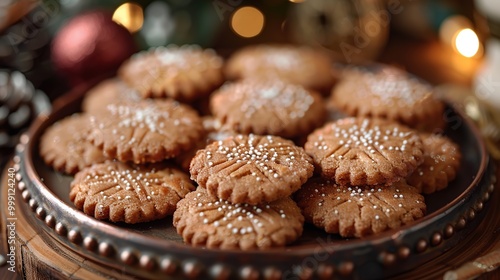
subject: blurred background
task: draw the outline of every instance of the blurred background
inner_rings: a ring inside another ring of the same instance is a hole
[[[52,79],[66,75],[66,80],[58,80],[61,87],[72,86],[71,82],[81,82],[73,75],[88,76],[85,70],[92,69],[92,75],[99,75],[113,67],[101,64],[112,63],[108,56],[118,56],[116,52],[128,52],[168,44],[196,44],[217,49],[224,56],[234,49],[245,45],[264,42],[287,42],[318,45],[332,52],[341,62],[356,63],[369,60],[380,60],[398,64],[410,71],[421,73],[424,79],[436,84],[442,79],[471,85],[471,78],[484,54],[484,44],[488,31],[485,17],[477,11],[472,0],[337,0],[333,1],[313,0],[268,0],[264,1],[226,0],[197,1],[193,0],[149,0],[145,1],[91,0],[3,0],[0,6],[0,66],[9,69],[15,69],[24,73],[37,88],[51,89],[48,93],[52,99],[61,92],[53,89]],[[121,33],[113,24],[124,26],[130,34]],[[90,65],[83,64],[100,64],[97,71]],[[56,49],[50,49],[54,43],[58,43]],[[64,60],[69,56],[73,56],[70,62]],[[418,56],[411,55],[416,51],[420,51]],[[110,39],[106,43],[100,36]],[[97,51],[101,57],[92,54]]]
[[[1,0],[0,5],[0,148],[14,145],[17,133],[28,126],[34,115],[50,107],[50,102],[74,87],[94,79],[112,76],[123,61],[136,51],[169,44],[195,44],[216,49],[221,55],[226,56],[241,46],[259,43],[291,43],[315,45],[326,50],[341,63],[358,63],[376,61],[397,65],[447,91],[460,92],[475,92],[487,104],[500,98],[500,75],[493,74],[499,72],[484,65],[500,58],[494,54],[495,43],[487,43],[499,37],[500,13],[494,0],[362,0],[201,0],[139,0],[135,1],[99,0]],[[500,137],[498,126],[490,126],[491,134]],[[471,112],[480,115],[482,108],[475,106]],[[477,83],[478,77],[482,77],[482,94]],[[499,106],[487,110],[498,111]]]

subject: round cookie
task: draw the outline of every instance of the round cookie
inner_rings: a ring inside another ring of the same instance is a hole
[[[118,79],[114,78],[115,79],[109,79],[101,82],[87,92],[82,102],[82,110],[90,114],[105,110],[106,106],[110,104],[116,103],[119,101],[127,101],[136,102],[142,99],[141,98],[138,93],[134,90],[127,87],[123,82]]]
[[[291,141],[275,136],[239,135],[210,144],[204,149],[197,152],[190,165],[191,178],[197,182],[201,187],[205,187],[210,195],[226,200],[232,203],[246,203],[254,205],[274,201],[288,196],[298,189],[313,173],[313,167],[311,159],[302,148],[295,146]]]
[[[291,138],[308,133],[318,126],[322,124],[326,116],[326,108],[320,95],[314,92],[306,90],[303,86],[288,84],[284,81],[265,79],[249,79],[225,85],[213,94],[210,101],[211,112],[223,125],[240,133],[247,134],[251,133],[263,135],[268,134]]]
[[[77,208],[86,214],[101,220],[108,220],[112,222],[123,222],[131,224],[161,219],[174,213],[177,203],[187,194],[195,189],[187,174],[171,166],[163,164],[155,164],[144,166],[130,165],[125,163],[108,161],[101,164],[96,164],[77,173],[71,184],[70,198]]]
[[[307,221],[329,233],[337,233],[344,237],[363,237],[382,232],[389,229],[397,229],[424,216],[426,208],[423,196],[418,193],[417,189],[407,184],[402,180],[386,187],[354,186],[347,186],[337,185],[327,179],[316,177],[307,182],[295,195],[295,199]]]
[[[89,116],[85,114],[75,114],[59,121],[51,125],[44,133],[41,138],[40,145],[40,154],[46,164],[51,166],[56,170],[64,172],[69,174],[73,174],[84,168],[96,163],[104,162],[106,159],[102,151],[90,143],[87,139],[87,137],[91,129],[90,120]]]
[[[346,185],[388,185],[405,177],[416,169],[423,160],[423,145],[420,138],[416,132],[398,123],[381,119],[355,118],[345,118],[326,125],[309,135],[305,147],[306,152],[311,155],[318,171],[323,177],[333,179],[337,184]]]
[[[226,77],[233,80],[252,77],[267,77],[276,78],[296,84],[321,92],[329,91],[335,81],[335,77],[331,58],[320,50],[304,46],[278,45],[254,45],[241,49],[232,55],[226,64],[225,71]]]
[[[201,119],[195,111],[188,106],[168,99],[163,100],[142,100],[138,102],[126,102],[107,105],[106,110],[96,114],[91,118],[92,130],[89,136],[90,141],[98,147],[103,149],[104,154],[111,158],[117,159],[121,161],[132,161],[136,163],[155,162],[174,157],[192,147],[202,136],[203,128]]]
[[[302,234],[304,219],[299,209],[294,201],[288,197],[266,204],[255,206],[244,204],[231,204],[223,200],[215,198],[207,194],[204,188],[199,188],[194,192],[190,193],[178,203],[174,216],[173,224],[186,243],[196,246],[204,246],[208,248],[233,249],[249,250],[254,249],[265,249],[273,247],[282,247],[294,241]]]
[[[119,77],[123,79],[126,84],[140,93],[140,95],[146,98],[151,97],[168,97],[176,99],[180,101],[190,102],[208,95],[214,89],[218,87],[224,82],[223,71],[223,60],[213,50],[209,49],[204,50],[195,45],[186,45],[179,47],[175,46],[159,47],[138,53],[134,55],[122,65],[118,72]]]
[[[461,154],[458,145],[452,142],[451,140],[444,136],[428,134],[422,134],[421,136],[424,147],[424,161],[407,179],[408,183],[418,189],[421,193],[430,194],[448,187],[448,183],[454,179],[460,166]]]
[[[369,67],[352,68],[346,71],[341,80],[332,91],[329,102],[332,106],[337,107],[351,116],[373,117],[394,120],[411,127],[426,131],[441,131],[446,123],[443,116],[444,110],[444,103],[435,97],[433,87],[405,72],[394,67],[382,65],[374,65]]]

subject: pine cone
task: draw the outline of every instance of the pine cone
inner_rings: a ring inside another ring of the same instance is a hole
[[[41,91],[37,91],[29,81],[25,77],[22,73],[16,71],[0,70],[0,153],[3,155],[9,154],[11,150],[17,143],[22,132],[27,129],[36,116],[41,113],[50,111],[50,101]]]

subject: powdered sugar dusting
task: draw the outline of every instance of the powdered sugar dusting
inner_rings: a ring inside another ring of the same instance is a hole
[[[163,65],[170,66],[175,66],[181,68],[205,69],[212,68],[218,68],[222,66],[223,60],[211,49],[203,49],[197,45],[184,45],[180,47],[179,47],[173,45],[165,47],[158,47],[153,50],[156,56]]]
[[[404,72],[395,68],[387,67],[380,71],[374,72],[360,72],[361,76],[355,76],[352,81],[354,87],[359,87],[357,86],[361,81],[365,88],[361,90],[354,91],[355,93],[365,95],[371,95],[377,97],[373,105],[377,106],[381,104],[399,106],[406,106],[415,104],[431,96],[432,94],[432,88],[428,85],[415,78],[409,76]]]
[[[118,128],[126,128],[130,127],[139,128],[145,128],[152,132],[166,131],[170,127],[184,125],[189,125],[192,123],[191,119],[187,117],[183,117],[178,114],[172,114],[172,110],[177,108],[178,103],[173,103],[166,106],[158,106],[153,102],[145,101],[141,103],[131,104],[111,104],[106,107],[111,114],[119,117]]]
[[[89,195],[99,195],[98,201],[101,206],[104,204],[108,205],[114,201],[125,200],[146,201],[161,195],[157,190],[155,193],[155,188],[172,188],[164,174],[158,174],[157,170],[153,169],[147,171],[134,168],[123,168],[112,165],[108,165],[104,172],[101,170],[95,170],[88,174],[83,180],[90,189]],[[188,189],[184,189],[183,192],[188,192]],[[174,172],[171,176],[176,176]]]
[[[379,188],[364,186],[342,186],[336,185],[333,181],[326,180],[315,182],[307,192],[314,203],[320,207],[333,207],[332,211],[334,215],[345,215],[344,211],[352,208],[338,207],[345,203],[355,203],[362,206],[367,206],[375,210],[373,219],[378,220],[382,218],[390,217],[398,212],[405,211],[413,208],[412,203],[424,203],[423,197],[419,195],[413,187],[404,184],[389,187]],[[407,197],[415,197],[415,200],[408,200]]]
[[[283,70],[290,70],[294,68],[299,67],[300,61],[298,58],[298,52],[291,49],[269,49],[263,53],[264,59],[267,63],[276,67]]]
[[[182,69],[187,70],[191,69],[199,71],[202,70],[218,68],[222,67],[223,61],[215,52],[213,49],[203,49],[197,45],[184,45],[180,47],[174,45],[170,45],[166,47],[163,46],[152,48],[146,51],[139,52],[131,57],[131,61],[134,63],[133,68],[149,69],[152,71],[157,71],[153,65],[151,65],[151,61],[144,59],[147,56],[151,56],[155,59],[163,66],[167,66],[172,68],[166,68],[165,74],[173,74]]]
[[[185,56],[182,52],[174,51],[160,51],[162,52],[157,52],[157,56],[160,61],[165,65],[170,65],[183,66],[186,62]]]
[[[215,153],[223,155],[227,161],[232,161],[236,163],[253,164],[260,172],[252,172],[251,176],[256,177],[257,182],[265,178],[259,177],[261,172],[268,178],[274,178],[276,179],[280,177],[280,169],[275,165],[287,166],[290,170],[308,161],[298,152],[298,148],[292,145],[288,145],[275,141],[275,137],[271,136],[259,137],[261,136],[249,135],[246,139],[243,135],[238,135],[235,140],[240,143],[234,147],[229,146],[223,141],[219,141],[217,149]],[[212,152],[208,150],[205,153],[207,161],[207,165],[210,167],[214,165]]]
[[[159,110],[159,108],[153,107],[135,107],[119,105],[111,104],[106,108],[114,115],[120,115],[120,120],[117,127],[139,127],[141,128],[146,127],[152,132],[157,132],[160,125],[161,127],[162,120],[169,119],[170,115],[168,111],[163,110]]]
[[[400,131],[399,126],[393,126],[389,129],[384,129],[377,125],[372,125],[370,119],[364,119],[360,124],[356,124],[357,120],[353,118],[349,119],[345,119],[334,123],[330,125],[331,131],[330,129],[327,141],[321,134],[313,144],[318,150],[325,150],[330,149],[328,145],[332,145],[332,138],[338,142],[333,144],[336,147],[343,147],[348,149],[359,148],[364,149],[373,154],[384,150],[389,151],[399,151],[404,152],[408,147],[408,145],[412,145],[416,139],[413,132],[409,131]],[[337,156],[342,159],[341,155]],[[330,155],[335,157],[335,154]]]
[[[294,119],[302,118],[310,108],[314,100],[310,93],[301,86],[288,84],[279,82],[250,82],[227,85],[231,88],[230,101],[232,103],[241,102],[241,110],[244,114],[244,118],[251,119],[258,113],[275,112],[277,113],[282,112],[289,118]]]
[[[246,204],[232,204],[219,198],[219,201],[207,203],[198,203],[196,208],[199,208],[199,216],[213,216],[217,218],[211,219],[205,218],[202,222],[207,225],[211,225],[217,228],[226,228],[230,230],[231,234],[240,235],[251,234],[258,229],[263,228],[267,221],[261,218],[260,215],[265,211],[269,211],[267,207],[254,206]],[[206,212],[219,212],[215,215],[210,215]],[[281,216],[282,219],[286,218],[286,214],[285,216]],[[276,211],[284,211],[279,209]]]

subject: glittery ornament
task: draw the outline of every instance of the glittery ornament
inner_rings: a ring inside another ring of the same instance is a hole
[[[51,53],[52,59],[56,67],[64,75],[70,79],[71,83],[75,85],[89,80],[90,79],[114,74],[123,61],[137,51],[136,46],[130,33],[123,27],[112,21],[112,17],[111,13],[100,11],[90,11],[77,16],[70,20],[58,33],[53,42]]]

